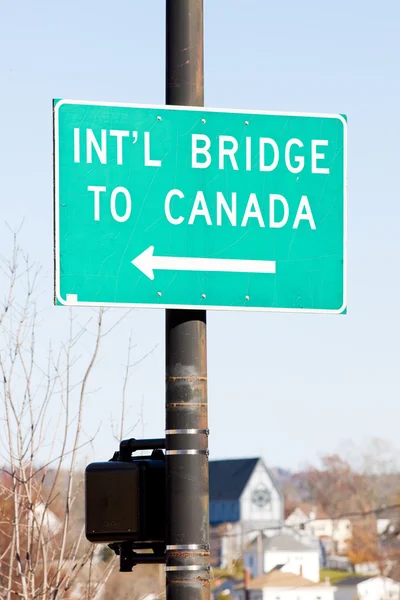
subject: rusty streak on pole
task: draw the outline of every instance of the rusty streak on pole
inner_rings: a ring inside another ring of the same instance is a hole
[[[207,377],[206,337],[206,312],[201,310],[176,310],[168,309],[166,313],[166,466],[167,487],[166,578],[168,600],[206,600],[210,599],[209,576],[209,507],[208,452]],[[166,0],[166,103],[175,105],[204,106],[203,45],[203,0]],[[179,450],[191,450],[195,453],[170,453]]]

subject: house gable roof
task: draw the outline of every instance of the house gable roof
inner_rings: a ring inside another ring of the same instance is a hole
[[[289,509],[285,507],[285,518],[286,520],[290,518],[297,517],[304,521],[308,519],[308,515],[299,507],[297,507],[294,509],[291,508]]]
[[[274,569],[269,572],[261,576],[251,580],[248,585],[248,589],[258,590],[266,587],[283,588],[293,588],[295,589],[301,587],[330,587],[329,584],[323,583],[317,583],[306,579],[301,576],[290,573],[284,572],[278,569]]]
[[[263,540],[264,551],[273,552],[314,552],[318,551],[317,549],[312,547],[308,546],[297,539],[293,535],[287,534],[279,534],[272,537],[268,537],[264,535],[264,542]],[[252,546],[256,544],[256,540],[251,543]]]
[[[250,458],[246,459],[239,459],[210,461],[209,466],[210,502],[239,500],[246,485],[256,466],[260,459],[258,458]]]
[[[330,518],[323,508],[320,506],[309,503],[303,502],[305,503],[299,503],[295,509],[290,512],[287,516],[288,517],[294,514],[299,515],[300,517],[301,513],[307,517],[307,519],[314,520],[329,520]]]

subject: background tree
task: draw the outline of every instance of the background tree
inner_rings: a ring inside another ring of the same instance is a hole
[[[311,467],[306,474],[309,496],[309,500],[317,505],[335,522],[343,515],[351,520],[351,530],[347,544],[349,560],[355,565],[367,562],[376,563],[381,573],[398,563],[400,557],[394,537],[400,518],[400,508],[396,494],[399,484],[398,460],[396,448],[381,440],[372,439],[362,450],[348,443],[346,455],[332,455],[322,456],[320,468]],[[382,534],[382,522],[388,531]]]
[[[384,567],[381,563],[383,557],[379,549],[379,537],[374,528],[374,524],[369,518],[369,522],[359,523],[354,524],[352,530],[352,536],[348,542],[348,557],[351,563],[354,565],[365,563],[379,563],[380,568]]]

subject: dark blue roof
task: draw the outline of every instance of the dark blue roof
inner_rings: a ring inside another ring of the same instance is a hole
[[[214,461],[210,461],[209,466],[210,498],[210,502],[220,501],[237,500],[239,499],[256,465],[260,459],[258,458],[250,458],[248,459],[220,460]]]

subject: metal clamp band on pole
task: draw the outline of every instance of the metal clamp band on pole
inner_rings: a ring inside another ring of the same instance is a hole
[[[209,451],[208,450],[188,449],[180,449],[178,450],[168,450],[164,453],[168,456],[175,455],[203,455],[207,456],[209,455]]]
[[[209,434],[209,429],[169,429],[165,431],[166,436],[167,435],[178,435],[183,434],[181,435],[196,434],[203,434],[208,436]]]
[[[195,551],[197,550],[202,551],[202,550],[207,552],[211,549],[209,544],[178,544],[176,545],[168,545],[166,546],[166,550],[173,551]]]
[[[181,565],[179,566],[167,566],[166,565],[165,570],[170,572],[173,571],[202,571],[202,570],[206,571],[210,571],[210,565],[203,565],[205,566],[197,565]]]

